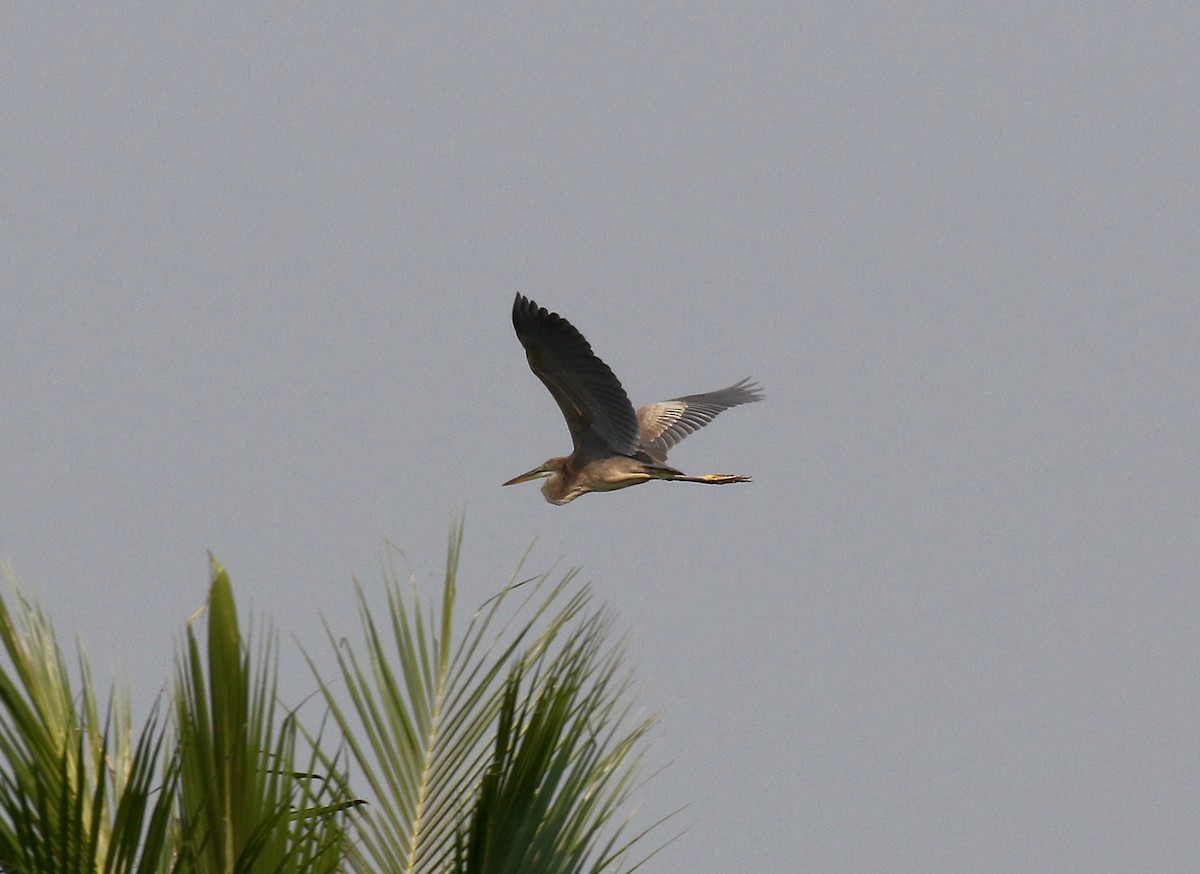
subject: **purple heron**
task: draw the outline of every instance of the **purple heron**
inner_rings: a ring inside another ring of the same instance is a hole
[[[748,476],[724,474],[689,476],[665,464],[669,449],[731,407],[762,400],[758,384],[746,379],[718,391],[681,397],[644,406],[635,411],[615,374],[592,350],[585,337],[565,319],[517,293],[512,312],[513,324],[532,371],[547,387],[564,416],[573,441],[573,451],[569,456],[552,458],[537,467],[506,482],[506,486],[545,477],[542,492],[548,502],[561,506],[590,491],[611,491],[643,483],[653,479],[714,484],[749,482]]]

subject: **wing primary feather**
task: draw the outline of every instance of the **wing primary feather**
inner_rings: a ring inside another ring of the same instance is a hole
[[[607,365],[596,355],[583,335],[563,317],[542,307],[523,295],[517,293],[512,314],[514,329],[525,350],[530,368],[547,387],[565,418],[577,451],[604,453],[631,454],[637,451],[640,442],[637,416],[620,382]]]

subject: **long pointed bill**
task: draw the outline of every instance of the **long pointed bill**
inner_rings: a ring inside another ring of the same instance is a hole
[[[508,486],[525,482],[547,476],[552,472],[543,465],[536,468],[514,478],[502,484],[504,486]]]

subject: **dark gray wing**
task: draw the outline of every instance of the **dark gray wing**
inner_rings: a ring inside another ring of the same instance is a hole
[[[566,421],[576,449],[599,453],[632,455],[639,447],[638,420],[623,387],[608,366],[595,355],[586,339],[566,319],[541,307],[521,294],[516,294],[512,315],[515,332],[525,349],[530,369],[546,386],[556,401]]]
[[[660,465],[666,461],[668,451],[686,437],[709,423],[720,413],[735,406],[764,399],[759,386],[747,378],[733,385],[713,392],[691,395],[643,406],[637,410],[642,450]]]

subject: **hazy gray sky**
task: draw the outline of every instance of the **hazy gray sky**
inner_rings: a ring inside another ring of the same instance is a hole
[[[437,584],[451,515],[466,508],[465,604],[496,592],[534,538],[530,569],[579,565],[637,636],[632,650],[648,706],[668,704],[655,755],[673,763],[646,795],[652,810],[694,802],[678,821],[690,829],[648,871],[1192,872],[1200,855],[1200,555],[1198,386],[1200,382],[1200,13],[1194,3],[818,4],[584,4],[461,11],[425,4],[27,4],[0,12],[0,169],[4,230],[0,237],[0,553],[50,611],[65,641],[79,632],[100,672],[116,663],[145,707],[171,672],[170,643],[206,593],[206,548],[228,565],[245,611],[268,609],[285,639],[321,647],[320,616],[352,632],[351,576],[378,589],[384,538],[402,546],[419,581]],[[571,445],[551,398],[527,369],[508,317],[518,289],[577,324],[639,403],[759,378],[768,401],[730,411],[671,455],[684,471],[751,473],[753,485],[721,488],[658,483],[553,508],[534,487],[498,484]],[[286,684],[299,695],[312,684],[293,654]]]

